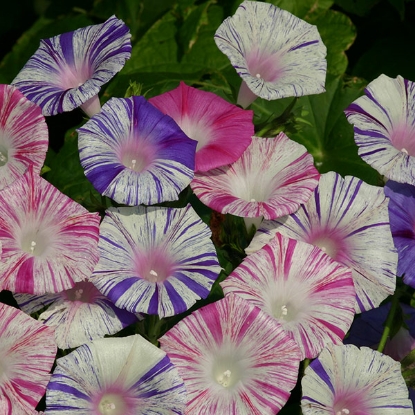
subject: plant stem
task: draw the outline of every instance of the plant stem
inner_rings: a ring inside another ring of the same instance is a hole
[[[380,342],[376,351],[383,352],[384,349],[387,341],[389,337],[393,322],[395,317],[396,311],[398,309],[399,305],[399,296],[398,291],[397,289],[392,297],[392,300],[391,307],[388,314],[385,325]]]

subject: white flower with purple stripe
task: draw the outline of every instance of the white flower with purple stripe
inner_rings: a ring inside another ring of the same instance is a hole
[[[320,176],[320,182],[309,201],[293,214],[271,221],[264,221],[245,252],[250,253],[255,252],[272,239],[276,232],[317,246],[334,259],[352,269],[356,293],[355,309],[357,313],[377,307],[389,295],[394,293],[396,283],[397,253],[393,243],[390,227],[388,211],[388,201],[381,187],[372,186],[353,176],[342,177],[336,173],[330,172]]]
[[[38,49],[15,78],[12,83],[29,99],[41,107],[44,115],[51,115],[72,110],[80,106],[88,115],[92,116],[100,110],[100,103],[97,95],[102,85],[109,81],[116,73],[120,71],[131,54],[131,36],[128,28],[123,21],[112,16],[102,24],[90,26],[42,40]]]
[[[50,415],[72,415],[76,414],[89,415],[162,415],[183,414],[186,401],[186,391],[178,372],[164,352],[138,335],[128,337],[99,339],[80,347],[68,355],[57,360],[57,364],[46,392],[46,413]]]
[[[415,186],[415,83],[407,80],[399,76],[395,79],[381,74],[378,78],[368,84],[363,96],[354,101],[345,111],[348,120],[354,127],[354,136],[356,144],[359,148],[358,153],[363,159],[380,173],[389,179],[402,183],[408,183]]]
[[[246,107],[258,97],[270,100],[293,96],[300,96],[324,92],[327,63],[326,58],[326,48],[321,39],[316,26],[311,25],[288,12],[270,4],[252,1],[244,1],[237,10],[234,16],[227,18],[217,30],[214,37],[217,45],[222,52],[227,55],[237,72],[242,78],[242,83],[238,98],[238,104]]]
[[[301,407],[303,415],[352,415],[356,414],[369,415],[414,415],[412,404],[408,397],[408,389],[401,373],[401,365],[390,357],[366,347],[358,348],[352,345],[343,345],[339,346],[329,345],[306,369],[301,383],[303,394],[301,402]]]
[[[211,231],[202,221],[190,205],[181,209],[157,207],[108,208],[100,228],[100,240],[99,245],[100,259],[90,279],[102,293],[114,302],[117,307],[126,309],[135,313],[157,314],[161,317],[176,315],[189,309],[198,299],[207,297],[213,284],[221,269],[219,265],[214,245],[210,239]]]
[[[124,99],[114,97],[104,105],[100,113],[91,118],[82,128],[78,129],[80,160],[86,176],[100,193],[122,204],[135,205],[143,204],[150,205],[167,201],[177,200],[180,192],[190,183],[194,174],[196,141],[188,138],[171,117],[164,114],[139,95]]]

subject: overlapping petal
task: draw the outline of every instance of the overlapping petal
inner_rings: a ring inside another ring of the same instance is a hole
[[[99,100],[91,101],[98,93],[102,85],[109,81],[116,73],[120,71],[131,54],[131,36],[128,28],[123,21],[112,16],[102,24],[90,26],[42,40],[38,49],[12,82],[26,97],[40,106],[44,115],[51,115],[72,110],[82,105],[87,113],[92,115],[100,110]]]
[[[178,88],[150,99],[149,102],[164,113],[172,117],[186,134],[197,142],[195,165],[195,171],[207,171],[217,167],[232,163],[238,159],[251,142],[251,138],[254,134],[254,126],[252,122],[253,112],[242,109],[230,103],[213,93],[190,87],[181,82]]]
[[[296,211],[301,203],[305,203],[311,196],[313,191],[318,184],[319,174],[314,166],[312,157],[307,151],[305,147],[289,139],[284,133],[280,133],[276,138],[253,137],[252,142],[245,152],[235,163],[203,173],[197,173],[190,185],[198,198],[205,204],[216,211],[244,217],[257,217],[262,216],[267,219],[274,219]]]
[[[238,103],[245,107],[251,103],[257,96],[268,100],[272,100],[292,96],[299,96],[324,92],[324,88],[327,64],[325,59],[326,55],[326,48],[321,39],[316,26],[311,25],[288,12],[270,4],[253,1],[244,1],[233,16],[226,19],[217,30],[214,37],[217,45],[222,52],[227,55],[237,72],[243,80],[238,99]]]
[[[200,298],[206,298],[221,269],[219,265],[215,249],[210,237],[211,231],[201,220],[191,206],[180,209],[155,207],[109,208],[100,228],[100,259],[90,280],[95,284],[98,289],[118,306],[135,313],[157,314],[161,317],[170,316],[186,311]]]
[[[261,310],[232,294],[223,299],[197,310],[179,322],[160,339],[161,346],[168,354],[184,380],[188,395],[186,414],[210,415],[215,414],[240,415],[275,415],[287,401],[291,390],[296,383],[300,356],[297,346],[282,329],[281,325]]]
[[[39,176],[34,174],[31,168],[22,177],[0,192],[0,242],[2,246],[2,257],[0,263],[0,289],[6,289],[15,292],[37,294],[52,293],[72,288],[75,282],[84,280],[90,276],[98,259],[99,213],[90,213]]]
[[[144,97],[133,96],[127,99],[113,98],[104,105],[100,113],[96,115],[78,130],[80,159],[86,176],[100,193],[113,199],[117,202],[129,205],[154,204],[178,199],[178,195],[190,182],[194,174],[195,150],[197,143],[186,136],[173,120],[146,101]]]
[[[94,414],[123,415],[159,415],[182,414],[186,401],[186,393],[183,382],[174,366],[164,352],[138,335],[128,337],[99,339],[80,347],[68,355],[57,360],[57,366],[49,383],[46,398],[46,413],[52,415]]]
[[[402,183],[407,183],[415,185],[415,83],[398,76],[395,80],[385,75],[381,75],[376,79],[369,83],[363,96],[354,101],[345,111],[348,121],[353,124],[355,141],[359,148],[358,154],[370,165],[387,178]]]
[[[310,200],[297,211],[289,216],[271,221],[264,221],[248,248],[247,253],[253,253],[267,243],[278,232],[292,238],[316,245],[337,261],[352,269],[356,293],[356,302],[355,309],[357,313],[377,307],[386,297],[394,292],[396,283],[397,253],[392,241],[388,212],[388,200],[385,196],[382,188],[369,185],[353,176],[342,177],[336,173],[330,172],[322,175],[319,184]]]
[[[277,233],[271,242],[255,253],[247,257],[221,284],[225,294],[233,293],[251,302],[276,319],[297,343],[301,351],[302,359],[316,357],[326,344],[340,344],[353,320],[354,314],[355,293],[351,270],[332,259],[318,248],[308,244],[285,237]]]

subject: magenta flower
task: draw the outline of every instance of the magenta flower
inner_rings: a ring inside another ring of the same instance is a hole
[[[183,414],[186,401],[186,393],[183,382],[174,366],[164,352],[138,335],[128,337],[99,339],[80,347],[71,353],[57,360],[57,365],[47,389],[46,398],[46,414],[51,415],[71,415],[75,414],[108,415],[153,415]]]
[[[54,362],[57,349],[54,339],[54,330],[49,327],[38,322],[17,309],[0,303],[0,414],[26,415],[34,412],[36,406],[44,394],[50,378],[50,371]]]
[[[230,295],[223,299],[199,309],[179,322],[160,339],[161,348],[166,351],[184,381],[189,396],[185,414],[209,415],[214,414],[241,415],[275,415],[287,401],[291,390],[296,385],[300,356],[298,348],[277,322],[257,307],[234,295]]]
[[[39,294],[58,292],[73,287],[75,282],[81,281],[90,276],[98,258],[99,213],[89,213],[86,209],[63,194],[41,177],[34,174],[31,167],[27,173],[11,185],[0,192],[0,242],[3,250],[0,265],[0,288],[16,292]]]
[[[276,138],[269,138],[253,137],[250,145],[240,158],[232,164],[203,173],[197,173],[191,183],[191,187],[198,198],[206,205],[219,212],[250,218],[263,216],[267,219],[273,219],[296,211],[301,203],[305,203],[311,196],[313,191],[318,184],[319,174],[314,166],[312,157],[307,151],[305,147],[289,139],[284,133],[280,133]]]
[[[353,321],[354,311],[355,293],[351,270],[335,261],[316,247],[283,236],[278,233],[271,242],[255,253],[247,257],[221,284],[225,294],[233,293],[249,301],[260,308],[280,323],[284,329],[298,345],[302,354],[300,359],[316,357],[326,344],[340,344]]]
[[[39,107],[25,98],[23,94],[15,87],[8,85],[0,85],[0,190],[6,187],[18,178],[24,174],[30,164],[35,173],[39,174],[45,159],[48,146],[48,129],[44,118]]]
[[[254,126],[252,122],[253,112],[245,110],[231,104],[215,94],[190,87],[181,82],[178,88],[150,99],[149,102],[164,113],[172,117],[187,136],[197,141],[195,171],[207,171],[217,167],[232,163],[238,159],[251,142],[251,138],[254,134]]]
[[[101,87],[123,68],[126,60],[130,58],[131,52],[131,36],[128,28],[123,21],[112,16],[102,24],[90,26],[42,40],[38,49],[12,82],[26,97],[40,106],[44,115],[54,115],[61,112],[70,111],[80,106],[90,117],[101,110],[98,95]]]
[[[288,12],[273,5],[254,1],[244,1],[237,10],[234,16],[227,18],[217,30],[214,38],[219,49],[227,56],[242,79],[242,83],[237,102],[245,108],[258,97],[270,100],[293,96],[300,96],[324,92],[327,63],[325,59],[326,55],[326,48],[321,39],[316,26],[311,25]]]

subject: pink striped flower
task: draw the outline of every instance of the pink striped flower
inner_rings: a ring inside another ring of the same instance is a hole
[[[221,284],[225,295],[233,293],[249,301],[277,320],[299,346],[302,355],[300,359],[316,357],[325,345],[331,343],[340,344],[351,325],[354,315],[355,293],[351,270],[332,259],[317,247],[285,237],[277,233],[271,242],[255,253],[247,257]]]
[[[63,194],[41,177],[35,174],[30,167],[27,173],[0,193],[0,242],[3,250],[0,265],[0,288],[16,292],[36,294],[52,293],[72,288],[75,282],[84,280],[90,276],[98,259],[99,213],[89,213],[86,209]]]
[[[204,204],[221,213],[228,213],[238,216],[252,218],[262,216],[266,219],[274,219],[296,211],[301,203],[305,203],[311,196],[313,191],[318,184],[319,174],[314,166],[312,157],[307,151],[305,147],[289,139],[284,133],[280,133],[276,138],[270,138],[252,137],[252,143],[238,160],[232,164],[211,170],[205,173],[197,173],[191,183],[191,187],[196,195]]]
[[[187,86],[185,83],[181,82],[178,88],[150,99],[149,102],[162,112],[172,117],[187,136],[197,141],[195,164],[195,171],[207,171],[228,164],[232,163],[238,159],[251,142],[251,138],[254,134],[254,126],[252,122],[253,111],[244,110],[226,101],[215,94]]]
[[[161,348],[166,351],[184,381],[188,395],[188,402],[185,415],[208,415],[215,414],[238,415],[275,415],[286,402],[297,380],[300,355],[298,348],[277,322],[257,307],[234,295],[229,295],[224,299],[208,305],[196,311],[182,320],[160,339]]]
[[[31,164],[35,173],[39,174],[45,159],[48,146],[48,131],[46,123],[41,111],[40,107],[30,101],[15,87],[8,85],[0,85],[0,190],[6,187],[18,178],[23,175]]]
[[[57,349],[54,339],[54,330],[49,327],[38,322],[17,309],[0,303],[0,414],[25,415],[33,413],[37,404],[44,394],[50,378],[50,371],[54,362]]]

